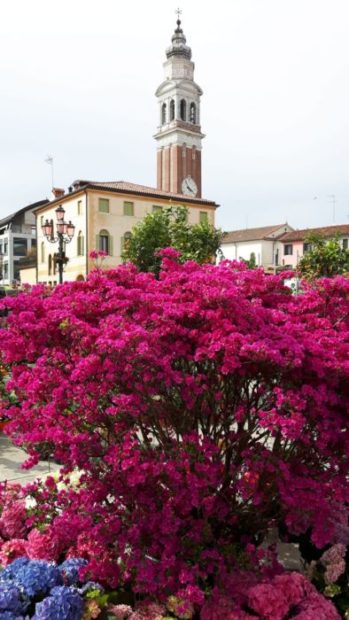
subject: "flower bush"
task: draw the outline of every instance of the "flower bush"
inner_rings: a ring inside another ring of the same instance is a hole
[[[246,270],[239,264],[224,262],[219,265],[180,264],[165,255],[159,281],[128,264],[107,272],[95,270],[85,282],[67,283],[51,292],[40,286],[6,302],[11,309],[2,333],[1,362],[12,376],[5,386],[13,401],[1,403],[11,420],[8,432],[16,443],[25,447],[29,454],[28,467],[37,461],[43,445],[62,466],[61,481],[77,468],[82,472],[78,486],[59,489],[55,479],[49,477],[40,495],[48,518],[31,532],[25,538],[42,558],[49,540],[49,559],[79,556],[89,561],[81,573],[106,585],[157,598],[161,604],[171,595],[197,613],[213,589],[229,593],[230,578],[245,570],[250,582],[266,584],[281,571],[273,555],[260,547],[271,526],[297,536],[310,530],[312,542],[320,548],[336,540],[336,522],[348,522],[348,420],[349,282],[340,277],[305,286],[301,295],[293,296],[278,276],[265,276],[261,270]],[[309,593],[314,606],[322,607],[314,593]]]
[[[40,560],[35,561],[20,557],[0,573],[0,618],[9,620],[34,618],[36,620],[89,620],[96,618],[103,620],[194,620],[197,616],[193,605],[188,604],[174,596],[170,596],[163,604],[145,600],[137,603],[135,607],[122,603],[116,603],[112,600],[119,597],[117,592],[104,592],[100,585],[92,582],[84,583],[78,572],[84,564],[83,560],[76,558],[67,561],[60,566]],[[245,589],[233,592],[229,597],[216,590],[209,601],[204,603],[199,617],[203,620],[244,620],[255,618],[267,620],[288,620],[292,618],[299,620],[312,620],[316,617],[320,620],[338,620],[340,616],[332,604],[319,594],[305,577],[296,573],[285,573],[267,581],[250,586],[247,585],[248,575],[244,575]],[[67,577],[72,568],[73,579]]]

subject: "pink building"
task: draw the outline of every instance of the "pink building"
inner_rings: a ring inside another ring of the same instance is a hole
[[[306,251],[310,249],[310,245],[307,241],[310,235],[318,235],[328,239],[339,236],[344,249],[349,249],[349,225],[347,224],[324,227],[299,230],[295,230],[284,234],[279,240],[283,246],[280,263],[284,266],[296,267],[300,259]]]

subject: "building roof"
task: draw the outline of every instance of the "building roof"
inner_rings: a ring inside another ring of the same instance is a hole
[[[144,185],[132,183],[125,181],[97,182],[88,181],[88,187],[97,188],[115,191],[123,193],[130,193],[144,195],[144,194],[155,197],[173,199],[202,204],[206,204],[212,206],[218,206],[214,201],[210,201],[202,198],[197,198],[182,194],[175,194]]]
[[[281,241],[284,243],[299,241],[303,241],[311,235],[315,234],[320,236],[329,238],[338,235],[349,235],[349,224],[345,224],[341,225],[336,225],[324,227],[303,229],[301,230],[296,230],[283,234]]]
[[[33,210],[42,206],[48,203],[49,201],[47,198],[30,204],[17,211],[6,217],[0,220],[0,227],[2,227],[8,224],[18,216],[22,215],[23,214],[28,210]]]
[[[109,191],[124,194],[147,196],[157,199],[166,198],[178,202],[183,202],[216,208],[220,205],[212,201],[201,198],[192,197],[187,195],[168,192],[151,187],[143,185],[132,183],[125,181],[111,181],[101,182],[85,180],[76,180],[71,185],[69,189],[70,191],[62,196],[50,202],[50,204],[60,203],[75,194],[88,189]],[[41,208],[39,206],[37,210]]]
[[[290,226],[284,223],[284,224],[254,228],[245,229],[228,232],[224,233],[222,244],[261,240],[266,239],[278,238],[286,233],[283,231],[276,235],[274,234],[281,229]]]

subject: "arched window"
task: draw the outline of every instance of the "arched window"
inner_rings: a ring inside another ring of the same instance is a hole
[[[79,231],[77,238],[77,255],[80,256],[84,256],[84,237],[82,233],[82,231]]]
[[[41,242],[41,261],[42,263],[45,262],[45,243],[43,242]]]
[[[48,274],[49,276],[52,275],[52,256],[53,255],[49,254],[48,259]]]
[[[170,121],[173,121],[175,118],[175,101],[172,99],[170,103]]]
[[[112,242],[112,238],[109,232],[108,231],[103,229],[99,233],[99,235],[97,235],[96,244],[97,249],[100,251],[106,252],[110,257],[113,253]]]
[[[193,101],[190,105],[190,122],[194,124],[196,123],[196,106],[194,102]]]
[[[164,103],[162,104],[161,113],[161,123],[164,124],[166,123],[167,109],[166,103]]]
[[[186,101],[183,99],[181,99],[180,104],[180,116],[181,120],[186,121]]]

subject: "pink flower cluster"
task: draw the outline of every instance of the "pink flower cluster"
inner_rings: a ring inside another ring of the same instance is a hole
[[[339,620],[340,616],[332,603],[324,598],[304,576],[295,572],[278,575],[270,580],[247,587],[240,602],[236,604],[234,594],[229,597],[216,592],[203,606],[200,616],[201,620],[246,620],[256,618],[260,618],[264,620],[283,620],[287,619],[302,620]]]
[[[93,271],[86,281],[68,283],[49,292],[40,286],[6,302],[12,307],[1,333],[1,360],[12,377],[5,386],[11,399],[3,404],[10,419],[9,433],[29,450],[29,466],[38,460],[43,449],[63,464],[65,474],[77,468],[83,472],[80,487],[53,492],[48,483],[45,509],[54,516],[44,532],[28,535],[28,550],[33,544],[39,556],[46,543],[52,557],[59,551],[88,559],[87,574],[115,587],[125,583],[136,592],[156,597],[168,592],[199,608],[209,587],[221,585],[225,578],[246,566],[257,575],[276,568],[257,553],[249,553],[249,545],[259,545],[270,528],[280,525],[294,535],[312,530],[312,540],[320,549],[335,539],[335,522],[348,522],[349,431],[348,418],[349,382],[349,281],[342,278],[321,281],[294,297],[278,276],[266,276],[259,270],[247,270],[233,263],[200,266],[192,262],[182,265],[167,256],[158,280],[128,264],[107,272]],[[250,602],[258,606],[258,589]]]
[[[31,559],[43,559],[57,561],[61,548],[56,537],[52,537],[51,532],[42,521],[40,512],[48,506],[46,502],[48,497],[45,489],[32,483],[31,490],[36,492],[42,503],[41,508],[36,512],[26,506],[26,498],[29,490],[19,485],[0,484],[0,564],[5,567],[18,557],[25,556]],[[54,501],[53,495],[50,499],[50,504]]]

